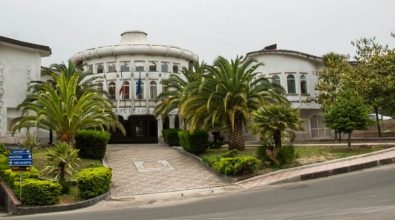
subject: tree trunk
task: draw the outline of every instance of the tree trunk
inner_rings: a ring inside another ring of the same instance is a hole
[[[234,126],[233,130],[230,122],[227,123],[228,125],[229,146],[229,150],[237,149],[238,150],[245,150],[243,134],[242,133],[242,120],[240,119],[235,119]]]
[[[376,116],[376,120],[378,135],[380,137],[382,137],[380,122],[378,114],[379,114],[378,109],[378,107],[374,107],[374,109]]]
[[[335,135],[334,140],[337,141],[338,141],[338,133],[336,129],[335,131]]]
[[[273,136],[275,147],[276,148],[278,149],[281,148],[282,145],[281,140],[281,131],[279,130],[275,130],[273,134]]]
[[[341,131],[338,131],[339,137],[339,143],[343,142],[342,141],[342,135]]]
[[[48,145],[51,146],[52,146],[53,142],[53,133],[52,129],[50,130],[49,131],[49,141]]]
[[[59,177],[59,181],[60,183],[64,183],[65,181],[65,169],[66,161],[62,160],[61,160],[59,164],[59,173],[60,171]]]
[[[348,149],[351,149],[351,136],[352,132],[348,133]]]

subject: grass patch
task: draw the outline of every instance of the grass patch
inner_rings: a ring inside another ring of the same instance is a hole
[[[385,149],[391,146],[384,146],[378,145],[376,146],[360,145],[358,146],[354,146],[350,149],[347,148],[347,146],[295,146],[295,150],[297,155],[297,158],[295,162],[291,164],[287,164],[282,168],[289,168],[294,167],[327,161],[337,159],[353,156],[369,153]],[[226,147],[223,147],[218,149],[207,149],[207,151],[199,156],[206,163],[212,158],[217,157],[229,151]],[[256,146],[246,146],[246,151],[238,151],[238,155],[256,156]],[[256,173],[261,174],[272,172],[279,169],[265,166]]]

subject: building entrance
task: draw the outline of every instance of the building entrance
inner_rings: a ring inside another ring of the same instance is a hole
[[[151,115],[130,115],[126,121],[119,115],[119,120],[125,128],[126,132],[126,137],[118,130],[112,133],[110,143],[158,143],[158,135],[157,133],[158,129],[157,125],[157,121],[155,117]]]

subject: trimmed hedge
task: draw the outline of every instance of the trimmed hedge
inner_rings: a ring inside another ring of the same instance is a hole
[[[223,157],[211,162],[213,169],[217,172],[224,175],[234,176],[247,175],[253,173],[261,167],[262,163],[260,160],[254,157],[250,156],[237,156],[233,157]]]
[[[110,138],[110,134],[108,132],[97,130],[82,130],[75,135],[75,147],[80,150],[79,151],[79,157],[83,158],[94,159],[100,160],[103,159],[106,151],[106,147],[108,142]]]
[[[19,199],[19,191],[21,185],[22,204],[27,205],[35,205],[39,206],[48,205],[52,205],[56,204],[59,200],[59,195],[60,197],[62,186],[58,183],[47,180],[29,179],[25,179],[20,183],[15,181],[15,185],[14,190],[15,194]]]
[[[87,199],[95,197],[103,194],[109,191],[111,182],[112,175],[112,171],[110,168],[102,167],[96,167],[94,168],[89,168],[81,170],[76,176],[78,189],[79,189],[79,194],[81,198]]]
[[[180,144],[183,148],[185,150],[193,154],[197,155],[202,153],[206,151],[206,150],[209,146],[208,136],[208,132],[203,130],[196,130],[192,132],[186,131],[182,130],[184,131],[179,131],[178,134],[180,140]]]
[[[4,155],[8,157],[10,153],[10,151],[6,148],[5,144],[1,143],[0,146],[0,155]]]
[[[17,182],[19,183],[20,172],[15,172],[10,169],[7,169],[2,172],[3,181],[4,180],[7,184],[7,185],[11,187],[11,188],[15,188],[14,187]],[[22,182],[25,179],[38,179],[39,175],[39,171],[34,167],[32,167],[31,166],[30,171],[25,171],[21,173],[22,178]]]
[[[168,129],[164,129],[163,128],[162,133],[164,140],[164,142],[170,146],[179,146],[179,138],[178,133],[180,130],[181,129],[176,129],[170,128]]]

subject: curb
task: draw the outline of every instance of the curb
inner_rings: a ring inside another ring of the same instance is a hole
[[[266,185],[273,185],[282,183],[286,183],[295,182],[326,177],[346,173],[378,166],[385,165],[392,163],[395,163],[395,157],[392,157],[379,160],[375,160],[363,163],[346,166],[309,173],[293,176],[279,180],[274,181],[266,184],[262,184],[261,186]],[[394,147],[387,149],[370,153],[344,158],[328,161],[320,163],[312,164],[298,167],[281,170],[258,176],[245,180],[237,182],[236,185],[247,183],[258,179],[272,176],[277,174],[309,168],[340,162],[361,158],[393,151],[395,151]],[[259,186],[249,187],[252,188]]]
[[[120,201],[139,202],[143,202],[152,203],[154,202],[175,199],[189,198],[201,196],[214,195],[223,194],[230,191],[236,191],[240,190],[240,187],[233,185],[226,186],[221,186],[202,188],[186,190],[166,192],[156,193],[145,194],[141,194],[129,196],[111,197],[110,201]]]
[[[111,194],[112,193],[108,192],[106,193],[101,195],[90,199],[79,202],[68,204],[57,205],[47,206],[17,206],[12,214],[17,215],[24,215],[31,214],[46,213],[51,212],[68,211],[83,208],[93,205],[101,201],[109,198]]]

